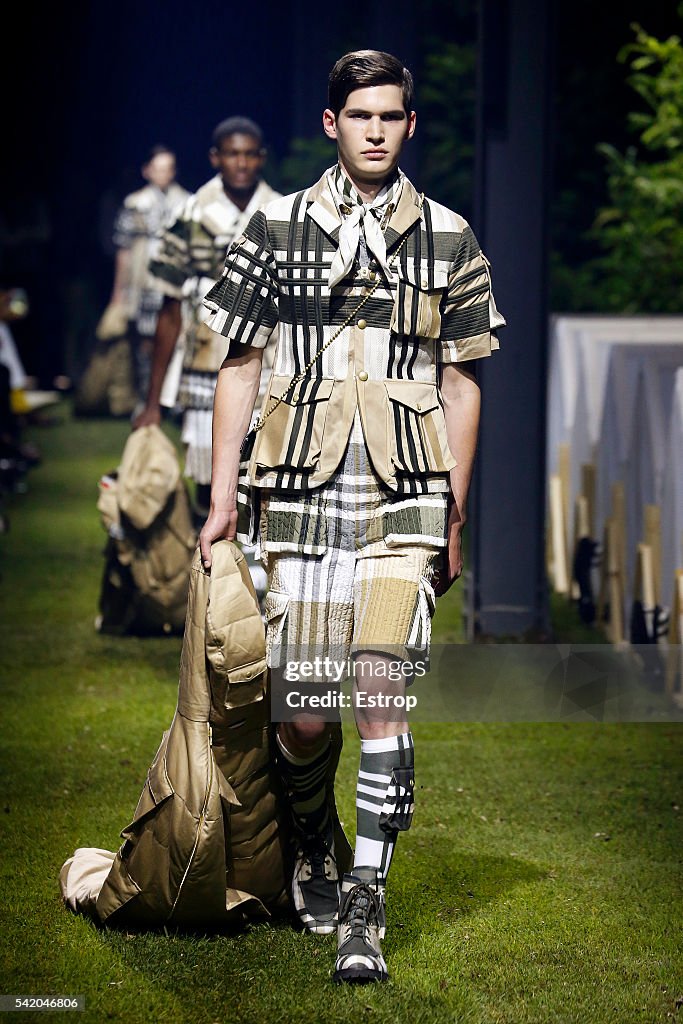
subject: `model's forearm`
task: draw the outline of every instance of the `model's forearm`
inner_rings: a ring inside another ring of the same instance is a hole
[[[211,504],[214,509],[235,507],[241,445],[248,430],[255,402],[258,394],[263,350],[249,348],[242,356],[226,361],[219,372],[214,400],[212,438],[212,471]]]
[[[443,401],[449,447],[458,464],[450,473],[450,484],[454,502],[450,518],[450,525],[460,523],[464,525],[467,515],[467,500],[475,461],[480,415],[480,390],[472,374],[454,364],[450,364],[444,367],[441,389]]]
[[[147,406],[158,406],[165,376],[178,339],[181,327],[181,305],[180,300],[166,296],[158,317],[154,339],[152,361],[147,399]]]
[[[114,279],[110,301],[111,304],[119,304],[124,301],[126,289],[128,287],[130,275],[130,250],[125,248],[120,248],[116,251],[115,262],[115,272]]]

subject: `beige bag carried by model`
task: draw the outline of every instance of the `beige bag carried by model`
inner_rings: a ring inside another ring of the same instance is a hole
[[[101,632],[118,634],[177,633],[184,627],[190,564],[198,535],[192,521],[190,502],[174,446],[158,426],[147,426],[134,431],[127,440],[118,470],[101,478],[98,508],[109,537],[105,552],[105,565],[100,596],[98,626]]]

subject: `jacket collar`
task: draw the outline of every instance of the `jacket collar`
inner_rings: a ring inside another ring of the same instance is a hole
[[[341,223],[341,218],[333,199],[327,179],[328,170],[326,170],[316,184],[311,187],[306,200],[308,207],[306,212],[337,245]]]
[[[337,246],[341,219],[330,190],[327,178],[328,171],[325,171],[317,183],[310,188],[306,199],[307,207],[307,215],[311,217]],[[392,215],[385,232],[388,253],[396,245],[399,240],[421,216],[422,198],[405,176],[397,206]]]

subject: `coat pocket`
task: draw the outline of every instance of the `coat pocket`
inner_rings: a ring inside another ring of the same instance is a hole
[[[386,380],[385,384],[389,400],[391,460],[397,470],[409,473],[445,473],[456,465],[456,461],[448,447],[445,419],[435,384],[408,380]]]
[[[273,375],[263,407],[263,415],[267,414],[269,409],[273,409],[256,437],[253,459],[256,465],[267,468],[290,467],[301,469],[311,469],[317,466],[320,456],[330,396],[333,390],[334,380],[328,378],[303,380],[289,391],[293,377]],[[276,400],[283,396],[283,400],[276,405]]]
[[[400,269],[390,324],[391,330],[398,334],[438,339],[441,333],[441,306],[448,284],[447,272],[426,269],[418,271],[411,267],[407,271]]]
[[[281,663],[283,640],[286,645],[286,632],[285,628],[290,601],[289,595],[277,591],[269,590],[266,594],[264,600],[264,613],[266,620],[266,660],[269,667],[279,667]]]

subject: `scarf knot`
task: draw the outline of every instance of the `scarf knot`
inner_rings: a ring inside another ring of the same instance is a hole
[[[403,180],[402,172],[398,171],[380,190],[374,200],[369,203],[364,202],[348,177],[339,165],[328,173],[328,181],[334,199],[342,218],[339,234],[339,246],[331,264],[328,287],[333,288],[350,273],[360,244],[364,243],[383,269],[387,269],[387,254],[384,230],[398,198]]]

